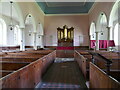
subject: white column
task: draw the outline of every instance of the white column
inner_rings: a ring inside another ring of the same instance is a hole
[[[99,50],[99,32],[95,32],[96,34],[96,50]]]
[[[36,41],[36,34],[38,33],[34,32],[33,34],[34,38],[34,46],[33,46],[35,50],[37,50]]]
[[[107,40],[110,40],[110,33],[111,27],[107,27],[108,33]],[[108,45],[107,48],[108,46],[107,51],[109,51],[109,43],[108,41]]]
[[[107,40],[110,40],[110,33],[111,27],[107,27],[108,33]]]
[[[40,44],[41,48],[44,48],[43,39],[43,35],[40,35]]]
[[[20,46],[20,50],[23,51],[25,50],[25,37],[24,32],[24,28],[20,28],[20,33],[21,31],[20,35],[21,33],[21,37],[20,40],[21,38],[20,42],[21,40]]]

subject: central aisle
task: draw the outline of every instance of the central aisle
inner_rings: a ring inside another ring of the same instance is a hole
[[[54,88],[52,89],[57,88],[67,88],[71,89],[69,88],[73,89],[86,88],[87,88],[86,83],[85,85],[85,80],[82,74],[76,61],[64,61],[60,62],[56,62],[51,65],[43,77],[42,82],[43,83],[39,84],[38,88]]]

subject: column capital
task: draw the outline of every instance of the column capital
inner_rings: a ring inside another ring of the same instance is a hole
[[[110,26],[105,27],[109,30],[113,27]]]
[[[20,30],[24,30],[26,28],[20,28]]]
[[[94,32],[97,33],[101,33],[98,31]]]

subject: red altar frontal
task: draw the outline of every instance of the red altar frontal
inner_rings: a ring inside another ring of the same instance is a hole
[[[114,47],[115,45],[114,40],[99,40],[99,48],[101,49],[105,49],[109,47]],[[90,40],[90,48],[95,48],[96,44],[96,40]]]

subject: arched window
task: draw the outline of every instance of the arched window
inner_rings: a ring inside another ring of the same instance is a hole
[[[103,13],[101,13],[101,15],[99,25],[99,30],[101,33],[99,35],[99,39],[102,40],[107,40],[108,38],[108,31],[106,27],[107,27],[107,18],[105,14]]]
[[[115,26],[114,31],[114,37],[115,45],[118,45],[118,32],[119,34],[118,29],[119,25],[118,22]]]
[[[3,19],[0,18],[0,45],[5,45],[6,43],[6,37],[7,39],[6,34],[7,34],[6,29],[6,24]]]
[[[20,29],[18,25],[17,24],[14,28],[14,44],[16,45],[20,45]]]
[[[90,40],[95,40],[96,39],[95,30],[95,24],[96,23],[92,22],[90,28]]]

